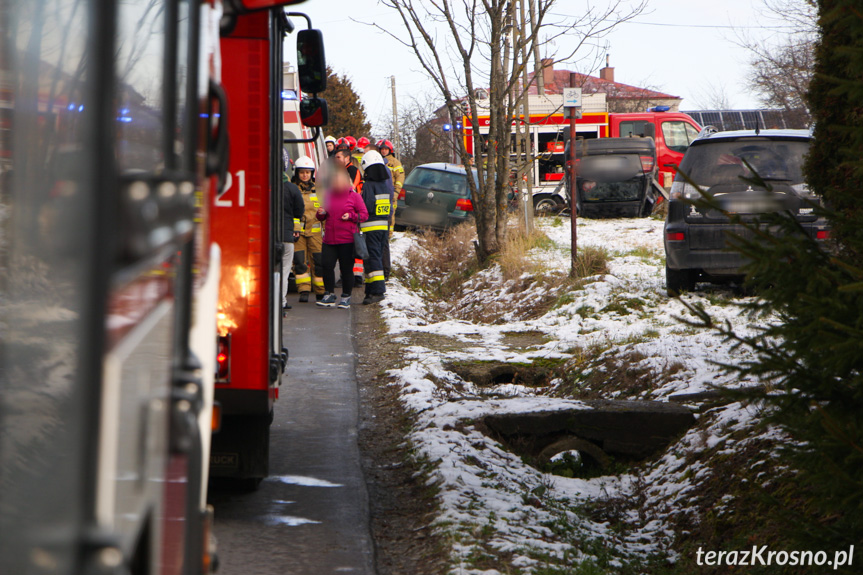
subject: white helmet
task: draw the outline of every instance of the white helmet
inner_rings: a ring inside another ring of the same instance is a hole
[[[386,165],[383,158],[379,152],[372,150],[370,150],[362,156],[361,166],[364,171],[369,167],[373,165],[378,164]]]
[[[300,169],[309,169],[313,171],[315,170],[315,166],[314,162],[310,157],[306,156],[300,156],[294,163],[294,170],[295,172]]]

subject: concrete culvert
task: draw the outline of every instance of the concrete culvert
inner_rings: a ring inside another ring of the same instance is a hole
[[[583,402],[583,406],[568,409],[544,412],[494,414],[486,416],[483,421],[490,435],[500,441],[512,451],[542,464],[561,452],[576,451],[588,456],[604,467],[610,456],[623,460],[636,461],[647,457],[665,448],[694,424],[695,418],[692,412],[685,407],[665,402],[597,400]]]
[[[549,365],[522,364],[488,361],[472,362],[454,363],[446,365],[446,369],[455,373],[463,379],[481,387],[493,387],[498,385],[513,384],[522,385],[530,387],[547,387],[555,376],[555,366]]]

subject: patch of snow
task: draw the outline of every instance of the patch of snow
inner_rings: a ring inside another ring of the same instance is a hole
[[[446,369],[447,362],[482,361],[523,362],[585,354],[601,366],[604,359],[623,358],[633,367],[654,374],[660,385],[647,391],[643,399],[666,401],[670,395],[696,393],[718,388],[754,385],[724,372],[720,366],[753,358],[749,352],[738,349],[711,330],[687,325],[680,319],[695,319],[684,303],[702,308],[716,321],[729,323],[739,334],[751,334],[771,318],[752,319],[739,306],[748,301],[716,287],[673,299],[665,295],[662,222],[646,218],[617,220],[579,220],[578,245],[603,247],[610,253],[609,274],[587,279],[562,304],[534,319],[504,321],[496,325],[450,319],[435,321],[424,295],[391,278],[381,312],[390,334],[403,340],[405,366],[388,372],[403,402],[416,418],[409,440],[434,466],[429,481],[438,488],[441,511],[436,523],[450,537],[456,558],[466,558],[482,547],[512,554],[511,565],[528,571],[551,559],[566,563],[595,560],[580,543],[598,540],[612,552],[611,565],[642,561],[658,556],[672,563],[678,558],[670,547],[674,537],[668,521],[672,513],[687,513],[698,484],[710,478],[712,470],[699,462],[689,463],[687,454],[728,447],[732,434],[752,427],[759,417],[758,409],[735,402],[699,414],[700,429],[693,428],[652,463],[632,474],[585,479],[551,476],[537,470],[481,432],[474,423],[491,414],[590,408],[583,403],[549,394],[563,382],[556,379],[548,389],[509,384],[481,389]],[[627,510],[627,529],[622,531],[577,510],[587,504],[630,500],[639,491],[644,499],[644,517]],[[567,273],[569,265],[569,227],[546,219],[537,222],[557,248],[536,251],[547,269]],[[410,332],[449,337],[459,344],[453,352],[410,344]],[[505,333],[541,333],[545,343],[516,351],[507,345]],[[401,261],[414,242],[410,234],[395,233],[391,248],[393,262]],[[474,275],[475,286],[501,286],[499,269],[494,267]],[[478,287],[472,298],[502,297],[499,293]],[[499,573],[472,569],[463,559],[457,573]],[[565,527],[569,539],[553,526]],[[619,398],[620,390],[606,395]]]

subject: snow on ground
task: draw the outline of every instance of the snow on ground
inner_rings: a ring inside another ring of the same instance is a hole
[[[417,415],[410,440],[420,455],[433,464],[430,482],[438,490],[442,509],[436,524],[454,545],[454,573],[483,574],[531,572],[541,567],[593,562],[607,573],[635,572],[651,558],[674,562],[671,516],[678,513],[698,513],[689,501],[699,481],[707,479],[712,471],[698,463],[686,465],[687,455],[709,449],[733,449],[732,432],[746,428],[759,418],[754,409],[737,403],[715,408],[699,415],[701,422],[655,461],[630,472],[591,479],[568,478],[542,473],[482,433],[474,424],[487,414],[574,408],[584,404],[552,395],[554,384],[541,390],[513,384],[482,390],[444,367],[450,362],[495,360],[521,363],[586,354],[601,378],[608,359],[621,358],[633,367],[654,373],[660,385],[626,397],[666,401],[674,394],[703,392],[717,386],[753,385],[724,372],[716,363],[736,363],[748,357],[714,332],[682,323],[679,318],[693,317],[681,301],[665,295],[662,221],[647,219],[579,220],[578,244],[603,247],[611,253],[608,275],[592,278],[559,300],[559,304],[539,318],[487,324],[453,319],[433,322],[425,296],[392,279],[381,311],[392,336],[405,342],[405,366],[390,372],[406,406]],[[686,303],[701,306],[716,320],[729,322],[738,333],[749,333],[760,322],[745,315],[739,305],[746,300],[720,288],[707,288],[684,297]],[[555,245],[534,254],[553,272],[567,273],[569,265],[569,226],[566,220],[543,219],[539,225]],[[425,345],[409,345],[416,333],[450,337],[457,344],[441,351]],[[416,240],[409,234],[396,234],[391,249],[393,262],[400,262]],[[514,349],[507,344],[507,334],[520,332],[544,335],[536,345]],[[644,501],[639,510],[621,503],[638,497]],[[499,290],[473,296],[498,298]],[[605,396],[623,398],[618,390]]]

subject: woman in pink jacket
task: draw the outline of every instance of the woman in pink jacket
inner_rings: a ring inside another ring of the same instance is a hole
[[[332,183],[326,194],[323,207],[318,210],[317,219],[324,222],[322,255],[323,265],[323,276],[325,291],[324,297],[316,305],[323,307],[336,307],[335,284],[335,264],[339,263],[342,280],[342,294],[337,307],[345,309],[351,305],[350,298],[354,283],[353,267],[354,261],[354,235],[358,230],[358,224],[367,220],[369,215],[361,196],[353,188],[349,174],[345,168],[331,163]]]

